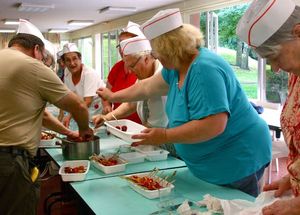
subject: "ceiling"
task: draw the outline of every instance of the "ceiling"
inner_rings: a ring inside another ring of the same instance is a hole
[[[22,1],[8,0],[0,0],[0,29],[16,29],[17,26],[4,25],[4,19],[17,19],[22,18],[28,20],[38,27],[43,32],[48,32],[48,29],[68,29],[69,32],[86,27],[84,26],[72,26],[68,25],[68,21],[73,20],[94,20],[94,24],[103,22],[126,16],[131,15],[155,8],[178,2],[185,1],[183,0],[26,0]],[[18,7],[21,3],[26,4],[54,6],[45,12],[29,12],[19,11]],[[136,7],[136,11],[130,12],[126,11],[115,11],[99,13],[98,10],[108,6],[119,7]]]

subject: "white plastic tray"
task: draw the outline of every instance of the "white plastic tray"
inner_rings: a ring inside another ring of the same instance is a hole
[[[169,151],[161,149],[160,147],[147,145],[142,145],[135,147],[131,147],[136,151],[142,153],[146,155],[146,159],[150,161],[153,161],[166,160],[168,156],[169,152]]]
[[[102,164],[92,159],[91,160],[92,165],[96,168],[100,170],[106,174],[109,174],[117,172],[125,171],[126,166],[127,162],[119,158],[118,159],[117,158],[118,164],[111,166],[105,166]]]
[[[62,165],[59,170],[59,174],[61,175],[63,181],[83,181],[85,178],[89,170],[90,166],[90,162],[87,160],[75,160],[73,161],[65,161]],[[70,167],[72,168],[77,167],[79,166],[84,166],[86,170],[84,173],[65,173],[64,168],[66,167]]]
[[[159,198],[159,197],[168,195],[174,187],[174,185],[166,181],[159,177],[156,176],[152,177],[156,180],[160,181],[160,184],[165,188],[162,188],[158,190],[149,190],[140,186],[135,183],[131,181],[126,179],[126,180],[131,188],[140,194],[149,199]],[[142,173],[138,174],[133,174],[135,175],[142,176],[149,175],[149,173]],[[125,177],[129,177],[133,175],[127,175],[129,176],[125,176]]]
[[[122,153],[118,156],[124,160],[128,161],[128,163],[137,163],[144,162],[144,158],[145,160],[146,155],[138,152],[131,152],[127,153]]]
[[[129,143],[140,141],[137,139],[132,139],[132,136],[135,134],[139,134],[143,130],[147,128],[143,126],[130,120],[125,119],[121,119],[119,120],[113,120],[104,122],[104,123],[107,127],[107,130],[112,134],[120,138]],[[116,126],[127,126],[127,130],[126,132],[116,128]]]
[[[42,140],[41,138],[39,146],[45,147],[49,147],[57,145],[56,144],[57,139],[55,138],[54,138],[47,140]]]

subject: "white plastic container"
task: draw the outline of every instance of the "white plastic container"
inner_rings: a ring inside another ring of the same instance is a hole
[[[90,166],[90,162],[87,160],[75,160],[73,161],[67,161],[63,163],[59,170],[59,174],[61,175],[63,181],[83,181],[85,178],[89,170]],[[86,171],[83,173],[65,173],[65,167],[69,167],[74,168],[79,166],[84,166]]]
[[[169,151],[161,149],[160,147],[155,146],[143,145],[139,145],[141,146],[134,147],[132,148],[136,151],[142,153],[146,155],[146,159],[150,161],[155,161],[166,160],[168,156],[169,152]]]
[[[91,160],[92,165],[96,168],[100,170],[106,174],[109,174],[119,172],[125,171],[126,166],[127,162],[126,161],[119,158],[117,159],[118,163],[118,164],[111,166],[106,166],[94,160]]]
[[[127,153],[123,153],[119,155],[120,158],[127,161],[129,163],[137,163],[144,162],[144,160],[146,156],[147,155],[137,152],[131,152]]]
[[[43,140],[41,138],[39,146],[46,147],[56,146],[56,143],[57,139],[55,138],[51,138],[53,139]]]
[[[138,185],[132,181],[126,179],[130,187],[138,193],[149,199],[159,198],[159,197],[168,195],[174,187],[174,185],[165,180],[162,179],[162,178],[155,176],[152,178],[160,182],[159,184],[163,186],[163,188],[156,190],[149,190],[139,185]],[[141,176],[146,176],[150,174],[148,173],[141,173],[139,174],[134,174],[134,175]],[[133,175],[129,175],[127,176],[124,177],[129,177]]]
[[[129,143],[140,141],[137,139],[132,139],[132,136],[135,134],[139,134],[143,130],[147,128],[143,126],[130,120],[125,119],[121,119],[119,120],[113,120],[104,122],[104,123],[107,127],[107,130],[112,134],[120,138]],[[125,126],[127,127],[127,131],[123,131],[115,127],[117,126],[121,126],[119,127]]]

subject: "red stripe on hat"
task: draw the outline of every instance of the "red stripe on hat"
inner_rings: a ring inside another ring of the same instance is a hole
[[[269,7],[265,10],[263,14],[254,21],[250,28],[248,32],[248,42],[249,46],[254,47],[252,48],[256,48],[256,46],[252,45],[251,42],[251,31],[255,24],[269,11],[276,1],[277,0],[273,0],[273,1]]]
[[[177,13],[180,13],[180,11],[175,11],[177,12],[174,12],[165,16],[162,17],[158,19],[153,21],[154,22],[151,22],[143,27],[142,29],[144,33],[144,29],[149,26],[159,21],[168,17]]]
[[[123,53],[127,45],[131,43],[142,41],[146,40],[148,39],[135,39],[137,40],[133,40],[125,44],[122,50],[121,49],[122,53]]]

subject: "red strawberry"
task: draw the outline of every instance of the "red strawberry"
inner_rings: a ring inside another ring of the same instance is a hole
[[[127,126],[125,125],[124,124],[121,128],[122,131],[126,132],[127,130]]]
[[[95,109],[98,109],[99,107],[98,103],[97,105],[96,103],[94,106]]]

